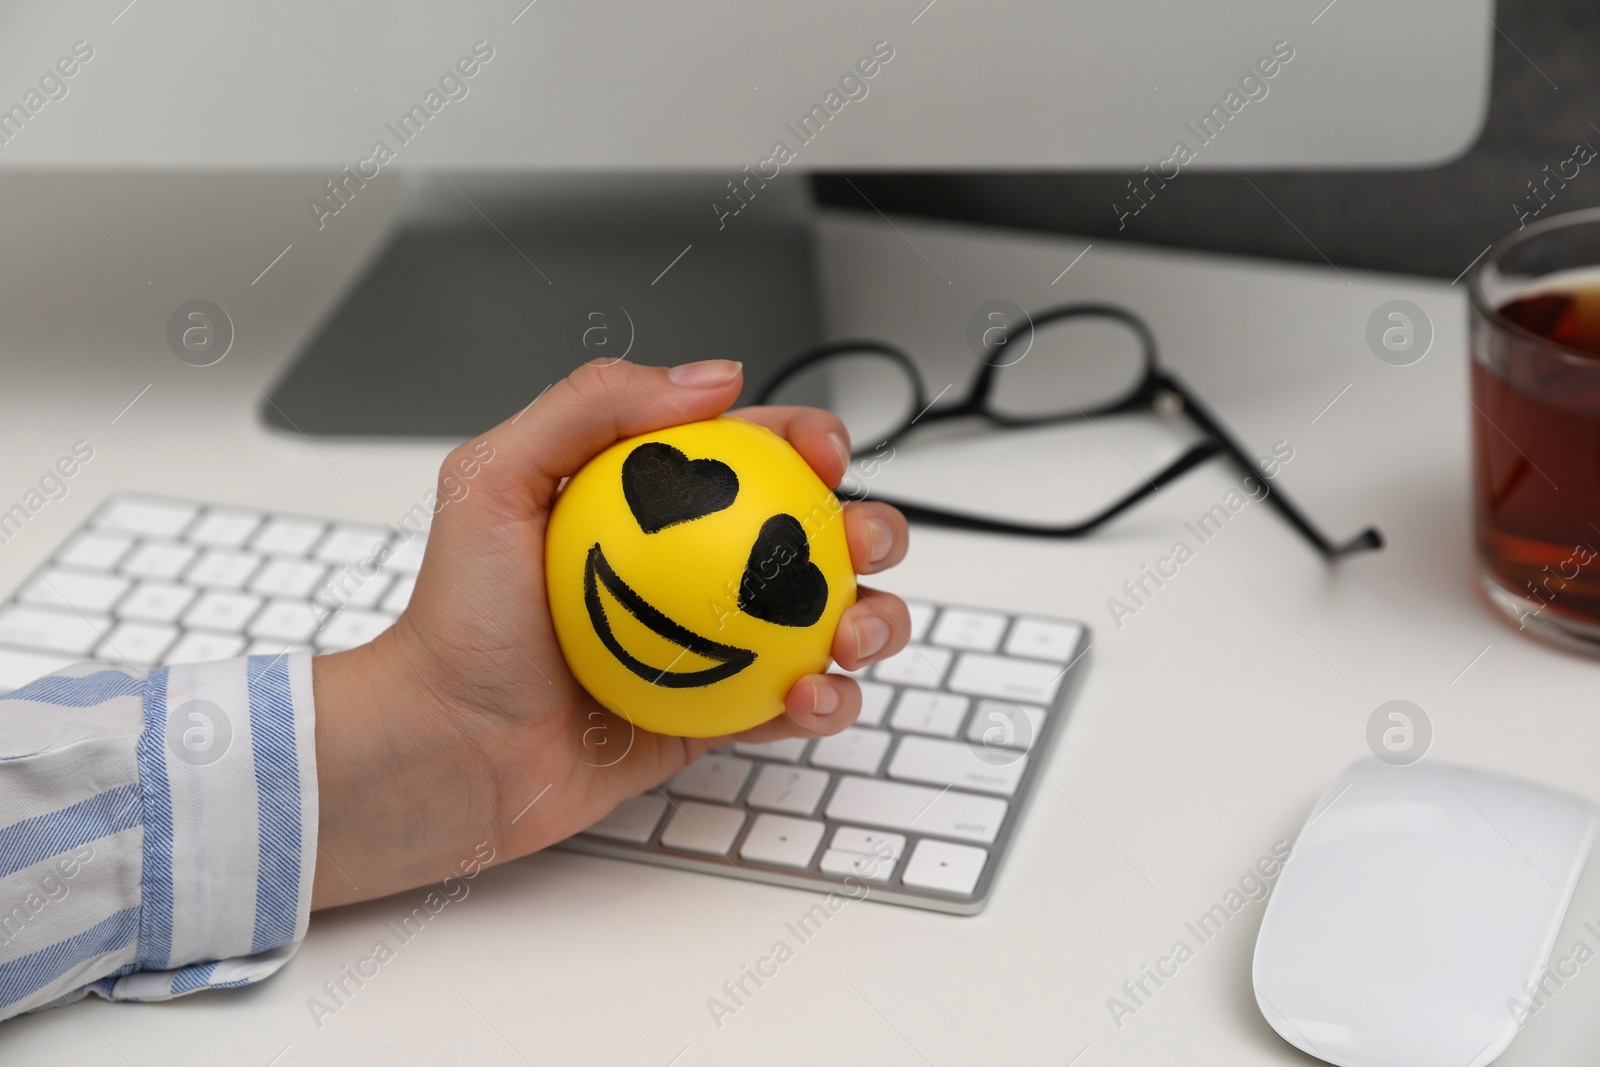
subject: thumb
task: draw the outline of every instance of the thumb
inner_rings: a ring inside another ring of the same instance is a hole
[[[483,467],[484,474],[492,476],[487,487],[493,495],[520,494],[532,508],[546,507],[563,478],[574,475],[587,461],[620,439],[665,428],[715,417],[730,408],[742,388],[742,363],[717,359],[684,364],[670,368],[648,367],[620,360],[597,361],[585,364],[550,388],[516,416],[484,434],[499,462]]]

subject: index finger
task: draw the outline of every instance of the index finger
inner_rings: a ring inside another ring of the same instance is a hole
[[[785,438],[802,456],[827,486],[834,488],[840,484],[848,467],[851,450],[849,434],[841,419],[830,411],[802,406],[756,406],[729,411],[729,415],[764,427]]]
[[[576,473],[584,464],[619,439],[718,416],[734,401],[742,384],[742,364],[715,359],[661,369],[613,359],[583,364],[530,402],[520,413],[477,437],[507,459],[485,468],[481,477],[487,496],[498,496],[525,507],[546,508],[562,479]]]

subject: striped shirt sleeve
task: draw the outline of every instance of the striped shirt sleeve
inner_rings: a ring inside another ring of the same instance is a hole
[[[310,652],[138,670],[94,664],[72,666],[0,697],[0,1019],[93,993],[113,1000],[161,1000],[206,988],[238,986],[258,981],[280,968],[306,934],[315,862],[318,819]]]

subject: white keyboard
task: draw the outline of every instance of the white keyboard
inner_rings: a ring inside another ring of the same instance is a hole
[[[661,788],[624,803],[600,823],[563,843],[564,848],[764,882],[825,890],[966,915],[982,910],[1081,674],[1090,636],[1080,622],[913,602],[911,647],[860,672],[864,706],[858,724],[831,738],[735,745],[696,761]],[[308,648],[329,653],[364,643],[387,628],[407,604],[421,562],[426,533],[147,497],[113,497],[0,607],[0,693],[85,658],[144,667]]]
[[[1086,626],[1070,620],[1015,616],[989,610],[912,602],[912,645],[896,656],[854,674],[863,688],[863,710],[856,725],[833,737],[737,745],[702,757],[660,788],[624,803],[595,827],[562,843],[564,848],[710,873],[963,914],[982,911],[1028,801],[1042,784],[1043,764],[1084,668],[1090,640]]]
[[[87,659],[145,667],[306,648],[332,652],[364,643],[389,626],[408,601],[425,545],[425,534],[410,538],[386,527],[328,521],[162,499],[119,497],[108,500],[0,610],[0,691],[8,691],[67,664]],[[370,577],[362,577],[360,562],[386,546],[390,554]]]

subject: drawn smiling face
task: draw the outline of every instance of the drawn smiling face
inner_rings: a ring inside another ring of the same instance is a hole
[[[781,712],[784,692],[800,675],[824,668],[837,617],[854,598],[854,581],[837,501],[788,443],[760,427],[725,417],[623,442],[599,456],[569,482],[551,518],[545,561],[553,616],[564,653],[580,681],[600,702],[640,726],[693,736],[709,736],[746,728]]]

